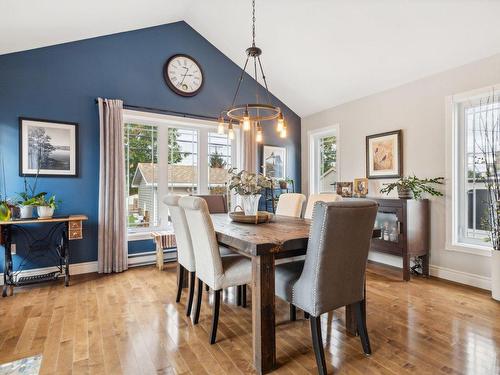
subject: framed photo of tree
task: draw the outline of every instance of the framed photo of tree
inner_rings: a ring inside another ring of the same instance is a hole
[[[20,176],[32,176],[36,175],[45,176],[78,176],[78,123],[65,122],[19,117],[19,170]]]

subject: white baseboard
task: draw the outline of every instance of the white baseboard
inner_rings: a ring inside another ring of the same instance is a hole
[[[148,265],[156,263],[156,251],[140,253],[130,255],[128,259],[128,266],[132,267]],[[98,272],[98,261],[93,261],[91,262],[86,262],[70,264],[70,274],[74,275]],[[19,277],[26,277],[58,271],[58,267],[46,267],[42,268],[39,268],[24,270],[19,273]],[[168,262],[176,259],[176,251],[164,251],[164,261]],[[0,286],[3,285],[3,273],[0,273]]]
[[[431,276],[467,285],[487,290],[491,290],[491,278],[475,274],[468,273],[447,268],[438,266],[430,265],[430,272]]]
[[[84,262],[80,263],[70,264],[70,274],[73,275],[84,274],[89,273],[93,273],[98,271],[97,261],[93,261],[91,262]],[[43,268],[39,268],[24,270],[19,273],[19,276],[25,277],[48,273],[58,271],[58,267],[45,267]],[[3,285],[3,273],[0,273],[0,285]]]

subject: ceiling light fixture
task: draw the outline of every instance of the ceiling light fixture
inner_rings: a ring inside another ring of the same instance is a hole
[[[228,131],[228,135],[232,140],[234,137],[234,132],[231,121],[239,122],[244,132],[251,130],[253,125],[256,129],[256,142],[262,142],[263,137],[262,122],[271,121],[277,119],[276,129],[282,139],[286,137],[286,127],[284,117],[281,108],[272,104],[271,95],[269,91],[266,78],[260,57],[263,51],[255,45],[255,0],[252,0],[252,46],[246,49],[246,53],[247,57],[239,78],[236,90],[231,105],[228,109],[221,112],[221,118],[223,123],[226,116],[229,120]],[[255,103],[243,104],[235,104],[242,84],[247,67],[251,58],[253,58],[254,78],[257,83],[259,82],[259,73],[262,78],[267,103],[262,102],[259,93],[259,85],[256,84],[256,99]],[[218,130],[220,130],[220,121],[219,126]]]

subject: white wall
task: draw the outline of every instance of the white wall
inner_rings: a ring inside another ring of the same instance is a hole
[[[402,86],[326,110],[302,119],[302,191],[307,194],[309,182],[309,154],[308,131],[336,124],[340,124],[340,181],[352,181],[355,177],[365,177],[365,136],[372,134],[399,129],[403,129],[403,166],[405,175],[414,174],[420,177],[432,177],[445,176],[445,97],[451,95],[500,83],[500,54],[486,59],[406,84]],[[489,288],[490,266],[490,257],[445,250],[445,198],[438,198],[431,201],[431,272],[435,275],[485,288]],[[381,184],[390,180],[371,180],[369,184],[370,195],[378,195]],[[393,264],[401,264],[400,258],[384,256],[382,261]]]

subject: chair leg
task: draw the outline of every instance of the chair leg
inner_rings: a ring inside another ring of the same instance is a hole
[[[321,321],[320,316],[316,317],[312,316],[314,317],[310,317],[310,324],[313,344],[318,370],[319,375],[326,375],[327,373],[324,351],[322,340],[321,327]]]
[[[292,321],[296,321],[296,307],[292,304],[290,302],[289,306],[290,310],[290,320]]]
[[[310,317],[309,313],[308,313],[304,311],[304,319],[306,319],[306,320],[310,318]]]
[[[364,315],[362,311],[362,302],[360,302],[355,304],[355,312],[358,330],[363,349],[364,353],[371,356],[371,348],[365,318],[364,320]]]
[[[180,300],[183,287],[184,273],[184,267],[180,264],[178,264],[178,286],[176,298],[176,300],[177,304]]]
[[[238,285],[236,288],[236,294],[237,306],[241,306],[242,302],[242,291],[241,286]]]
[[[244,308],[248,307],[247,306],[247,295],[246,291],[247,291],[246,285],[242,285],[241,288],[241,306]]]
[[[195,285],[195,272],[190,272],[189,275],[189,291],[187,304],[186,309],[186,316],[190,316],[191,315],[193,300]]]
[[[210,288],[209,288],[208,284],[205,284],[205,291],[208,292],[209,292]]]
[[[210,340],[210,344],[214,344],[216,342],[216,338],[218,322],[219,319],[220,301],[221,290],[218,290],[214,292],[213,313],[212,318],[211,335]]]
[[[199,320],[200,313],[201,307],[202,296],[203,290],[203,283],[198,277],[197,297],[195,309],[194,324],[198,324]]]

